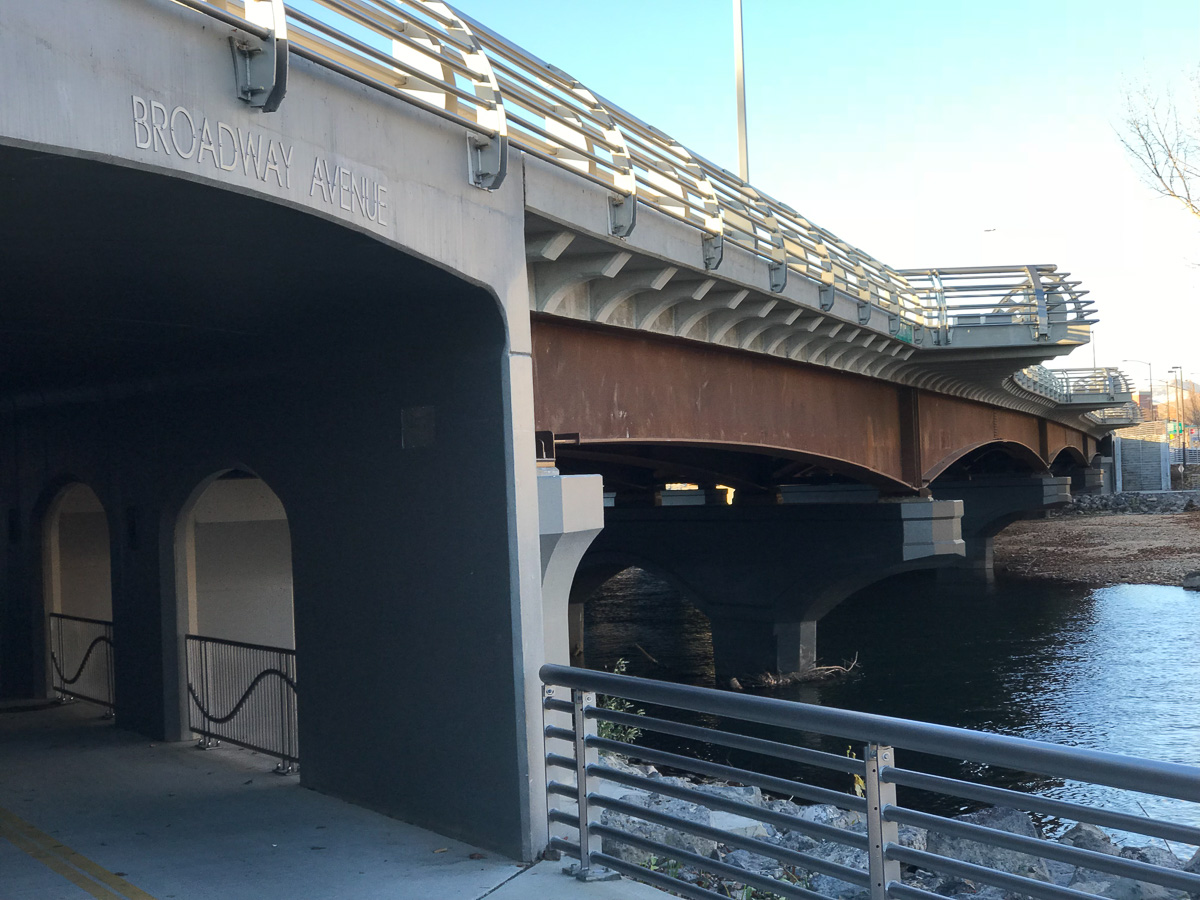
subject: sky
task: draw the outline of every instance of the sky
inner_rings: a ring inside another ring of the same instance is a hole
[[[1164,380],[1171,365],[1200,380],[1200,220],[1146,187],[1117,139],[1128,89],[1143,84],[1195,109],[1188,77],[1200,67],[1200,0],[1063,0],[972,2],[810,2],[806,0],[744,0],[750,182],[859,248],[895,267],[1052,263],[1081,280],[1099,309],[1092,343],[1054,366],[1121,366],[1138,384]],[[457,0],[453,5],[709,159],[735,172],[737,160],[731,0]]]

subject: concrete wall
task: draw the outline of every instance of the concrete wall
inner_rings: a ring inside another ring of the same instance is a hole
[[[1168,445],[1162,442],[1126,439],[1118,436],[1114,440],[1114,444],[1119,448],[1118,463],[1121,474],[1118,489],[1124,491],[1170,490],[1169,464],[1167,460]]]

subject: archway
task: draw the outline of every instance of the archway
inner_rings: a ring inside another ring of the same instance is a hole
[[[571,593],[571,665],[614,671],[619,663],[626,674],[710,686],[714,683],[712,628],[709,618],[693,601],[686,590],[670,573],[636,560],[604,559],[601,564],[593,564],[578,574]]]
[[[60,697],[86,700],[113,709],[114,703],[111,548],[107,514],[95,491],[81,482],[71,482],[60,488],[47,507],[42,526],[42,581],[49,647],[47,672],[50,689]]]
[[[284,504],[262,479],[237,468],[212,477],[198,487],[178,519],[175,537],[178,621],[186,625],[184,663],[186,669],[183,717],[206,749],[223,741],[278,756],[280,772],[292,772],[299,762],[291,541]]]

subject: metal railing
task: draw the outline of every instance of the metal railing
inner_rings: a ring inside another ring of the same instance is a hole
[[[110,621],[51,613],[49,617],[49,635],[53,690],[63,699],[77,699],[97,704],[111,711],[114,707],[113,628]]]
[[[900,843],[899,826],[915,826],[935,835],[1019,853],[1093,873],[1158,885],[1172,891],[1200,894],[1200,875],[1167,865],[1092,850],[922,811],[913,800],[936,795],[976,804],[1015,808],[1062,823],[1075,822],[1195,847],[1200,845],[1200,828],[1146,815],[1058,800],[925,771],[918,761],[929,756],[965,762],[968,772],[999,767],[1200,803],[1200,768],[949,727],[560,666],[544,666],[544,698],[551,829],[570,833],[551,837],[550,846],[579,860],[581,876],[600,866],[697,900],[728,896],[669,874],[667,860],[780,897],[816,900],[829,896],[812,889],[811,877],[824,875],[870,894],[872,900],[933,900],[938,897],[919,873],[966,879],[975,884],[1044,900],[1082,900],[1095,896],[1084,883],[1069,887],[990,866],[986,854],[969,861],[939,852],[932,839],[925,849]],[[865,830],[801,818],[789,804],[754,805],[677,778],[656,778],[600,761],[599,751],[760,790],[775,797],[835,806],[865,819]],[[674,815],[658,802],[632,802],[655,794],[811,838],[853,850],[839,861],[774,842],[741,828],[734,832]],[[666,830],[657,834],[689,835],[775,861],[787,878],[764,874],[646,836],[653,831],[618,827],[632,818]],[[713,746],[788,761],[800,769],[833,771],[851,790],[843,791],[711,761]],[[859,743],[860,760],[728,730],[736,722],[820,735]],[[627,744],[597,736],[597,723],[630,726],[699,744],[710,751],[704,758]],[[597,706],[596,693],[666,710],[682,710],[720,719],[721,728],[697,725]],[[647,869],[621,857],[621,846],[653,855],[656,864]],[[901,804],[897,786],[906,790]]]
[[[922,328],[934,330],[939,344],[949,343],[953,325],[1029,324],[1035,339],[1044,339],[1055,322],[1091,323],[1091,300],[1053,266],[936,269],[901,271],[888,266],[614,104],[593,93],[562,70],[542,60],[440,0],[308,0],[306,12],[284,4],[289,51],[463,126],[472,134],[472,176],[479,187],[498,188],[504,177],[509,143],[610,190],[610,230],[621,237],[633,231],[638,203],[697,228],[704,236],[706,267],[718,267],[726,241],[769,262],[773,290],[782,290],[789,272],[887,312],[894,320],[892,331],[907,341]],[[225,21],[245,14],[240,0],[179,0]],[[262,26],[247,22],[249,32],[259,35]]]
[[[1085,403],[1094,403],[1098,401],[1120,401],[1124,395],[1125,402],[1131,402],[1133,387],[1128,377],[1117,368],[1111,367],[1080,369],[1053,369],[1038,365],[1027,367],[1013,375],[1013,380],[1023,388],[1051,399],[1060,404]]]
[[[201,737],[200,746],[210,748],[222,741],[275,756],[281,760],[275,771],[283,774],[295,772],[300,761],[297,721],[296,655],[295,650],[191,635],[186,635],[189,728]]]
[[[1048,337],[1052,325],[1089,325],[1095,323],[1093,301],[1083,299],[1088,292],[1079,289],[1080,281],[1069,281],[1069,273],[1059,273],[1055,265],[1028,265],[1024,266],[970,267],[901,270],[899,274],[907,280],[926,312],[927,324],[940,344],[952,343],[952,328],[1028,325],[1034,339]]]
[[[1108,407],[1092,411],[1088,414],[1101,424],[1122,425],[1134,425],[1141,424],[1144,420],[1142,409],[1136,402],[1130,401],[1118,406]]]

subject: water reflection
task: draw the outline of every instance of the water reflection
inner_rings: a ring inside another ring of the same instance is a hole
[[[788,699],[995,732],[1187,764],[1200,764],[1200,595],[1172,587],[1129,585],[1092,589],[1029,581],[1000,581],[993,590],[941,584],[927,574],[915,574],[877,585],[847,600],[819,624],[818,647],[822,663],[840,663],[858,655],[860,674],[840,683],[789,687],[774,694]],[[586,656],[589,667],[610,668],[620,656],[627,659],[629,674],[713,687],[712,651],[705,618],[664,583],[635,569],[606,584],[586,609]],[[1051,796],[1200,824],[1200,812],[1194,804],[1125,795],[1098,787],[930,759],[930,770]],[[801,742],[837,753],[846,752],[846,742],[810,736]],[[721,760],[737,764],[737,755],[714,751]],[[755,733],[780,739],[781,735],[759,728]]]

